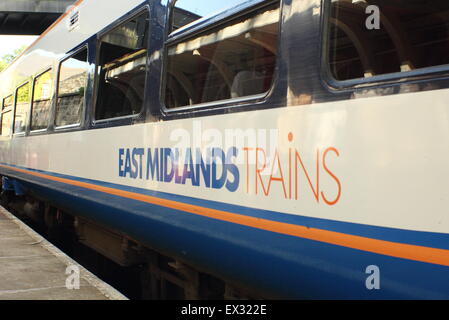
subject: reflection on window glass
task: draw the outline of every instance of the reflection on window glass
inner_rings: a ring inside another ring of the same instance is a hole
[[[338,80],[346,80],[360,78],[367,78],[377,75],[410,71],[416,69],[441,65],[449,63],[449,14],[449,0],[422,0],[418,1],[402,0],[378,0],[374,2],[379,10],[379,29],[372,20],[373,27],[367,28],[367,18],[366,9],[370,1],[330,0],[330,17],[328,22],[329,40],[328,58],[330,69],[334,78]]]
[[[216,30],[168,47],[168,53],[165,98],[166,107],[172,108],[228,99],[262,94],[268,91],[271,86],[276,61],[279,26],[279,2],[247,15]]]
[[[51,69],[36,78],[34,83],[33,102],[32,107],[31,130],[42,130],[47,128],[49,123],[50,114],[51,108],[51,100],[53,92],[52,74]]]
[[[13,96],[11,95],[3,99],[3,101],[2,110],[11,109],[11,108],[13,104]]]
[[[127,22],[111,31],[102,37],[100,47],[100,54],[97,73],[98,79],[97,101],[95,111],[95,119],[99,120],[139,114],[142,110],[146,77],[147,53],[148,31],[148,13],[145,13]]]
[[[85,92],[88,75],[87,48],[77,54],[61,63],[58,86],[58,94],[56,110],[56,119],[55,123],[57,127],[80,124],[84,104]]]
[[[224,2],[221,0],[176,0],[175,5],[172,16],[172,21],[171,32],[181,27],[199,19],[203,17],[209,16],[215,13],[221,12],[228,8],[231,8],[243,2],[240,0],[229,0]]]
[[[9,136],[11,132],[12,116],[13,97],[12,95],[8,97],[4,99],[3,98],[2,111],[1,125],[0,130],[1,136]]]
[[[1,136],[9,136],[11,132],[12,115],[12,111],[10,111],[3,113],[2,118]]]
[[[28,83],[17,89],[16,94],[16,100],[14,120],[14,133],[20,133],[25,132],[26,128],[26,123],[28,115],[28,111],[30,106],[30,83]]]

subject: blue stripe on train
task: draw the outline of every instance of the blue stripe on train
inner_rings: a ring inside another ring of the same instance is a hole
[[[8,165],[8,166],[70,180],[88,183],[95,185],[152,196],[159,198],[195,205],[207,208],[215,209],[275,221],[332,231],[382,240],[415,245],[444,249],[449,249],[449,234],[443,233],[416,231],[374,226],[355,223],[343,222],[325,219],[288,214],[236,205],[221,202],[206,200],[168,193],[110,183],[96,180],[86,179],[43,171]],[[30,176],[13,170],[7,170],[10,175],[19,175],[23,178]],[[49,181],[50,184],[54,182]]]
[[[185,260],[202,269],[210,271],[232,281],[243,282],[256,289],[271,295],[288,298],[429,298],[434,299],[449,298],[449,268],[441,266],[395,258],[256,229],[191,214],[172,209],[52,181],[18,172],[1,169],[7,174],[19,179],[36,192],[73,211],[122,231],[158,250]],[[365,272],[368,265],[377,265],[380,269],[380,290],[368,290],[364,284],[368,276]],[[305,221],[329,227],[336,227],[347,233],[356,232],[354,224],[335,223],[299,217]],[[208,207],[218,206],[222,210],[243,213],[235,210],[241,207],[208,202]],[[168,197],[173,200],[187,199],[183,197],[159,193],[147,192],[146,194]],[[361,226],[361,232],[379,232],[385,228]],[[265,218],[273,216],[273,212],[255,212],[248,210],[254,215],[260,215]],[[433,242],[443,235],[431,234],[427,237]],[[84,180],[83,181],[111,187],[114,185]],[[286,222],[288,217],[280,215],[275,220]],[[189,198],[190,203],[198,204],[206,202]],[[120,188],[136,192],[136,188]],[[405,235],[406,231],[396,230]],[[386,229],[392,234],[394,229]]]

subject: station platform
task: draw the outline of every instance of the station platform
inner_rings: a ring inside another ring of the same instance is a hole
[[[103,282],[26,225],[2,207],[0,207],[0,300],[127,300],[126,297],[109,285]]]

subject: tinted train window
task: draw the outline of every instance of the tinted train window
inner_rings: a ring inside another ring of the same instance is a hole
[[[26,124],[30,105],[30,83],[26,83],[26,84],[18,88],[16,92],[16,99],[14,119],[14,133],[20,133],[25,132],[26,128]]]
[[[365,1],[329,0],[330,16],[327,23],[329,36],[328,55],[330,70],[334,78],[338,80],[345,80],[359,78],[368,78],[372,76],[400,72],[441,65],[449,64],[449,0],[375,0]],[[367,8],[370,4],[375,5]]]
[[[34,82],[33,97],[33,101],[31,115],[31,130],[42,130],[47,128],[49,123],[50,116],[51,110],[51,102],[53,91],[53,82],[51,69],[36,78]]]
[[[2,108],[2,112],[1,125],[0,130],[1,136],[9,136],[11,132],[12,116],[13,97],[11,94],[10,96],[3,99]]]
[[[223,9],[229,8],[241,3],[241,0],[228,0],[224,4],[222,0],[194,1],[196,0],[177,0],[175,2],[171,17],[170,31],[173,31],[197,20],[203,17],[211,15],[218,12],[223,11]]]
[[[263,94],[267,92],[271,86],[276,62],[279,25],[279,2],[243,16],[228,24],[202,34],[167,47],[167,58],[165,100],[166,108],[173,108],[229,99]]]
[[[139,114],[142,110],[146,78],[148,27],[149,26],[148,13],[145,13],[114,29],[101,38],[100,51],[97,74],[98,78],[97,102],[95,112],[95,118],[99,120]]]
[[[83,49],[82,51],[67,59],[62,62],[60,68],[58,86],[58,95],[56,109],[56,116],[55,123],[57,127],[80,124],[81,120],[81,116],[84,108],[85,94],[87,84],[89,63],[87,61],[87,49]]]

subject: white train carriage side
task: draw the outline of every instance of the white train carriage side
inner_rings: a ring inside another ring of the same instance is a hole
[[[4,203],[23,195],[41,204],[46,223],[57,222],[61,215],[69,216],[82,242],[122,265],[145,263],[155,266],[147,252],[152,252],[178,264],[159,262],[156,267],[181,273],[178,281],[166,278],[184,288],[185,296],[204,298],[201,282],[218,278],[224,295],[231,288],[239,288],[252,297],[302,298],[449,298],[449,78],[449,5],[448,1],[367,0],[363,1],[331,0],[232,1],[225,6],[221,1],[151,0],[106,1],[80,0],[0,76],[1,121],[0,160]],[[191,270],[189,279],[181,270]]]

